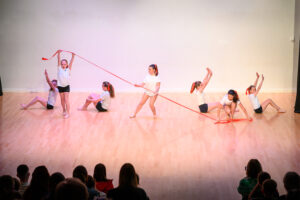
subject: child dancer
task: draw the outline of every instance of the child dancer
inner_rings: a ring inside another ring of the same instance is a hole
[[[256,113],[261,113],[270,105],[278,111],[276,112],[282,113],[286,112],[285,110],[281,108],[277,105],[275,103],[272,99],[269,99],[265,100],[261,105],[260,103],[257,96],[261,88],[264,81],[264,77],[262,74],[262,79],[257,89],[256,88],[260,74],[256,73],[256,79],[254,83],[254,85],[249,86],[246,91],[246,95],[248,95],[248,97],[252,105],[255,112]]]
[[[87,110],[87,107],[92,103],[95,105],[96,109],[100,112],[107,112],[110,106],[111,100],[111,98],[115,97],[113,85],[106,81],[102,83],[102,88],[104,92],[99,95],[97,94],[90,94],[86,100],[85,104],[77,110],[83,110],[81,111]]]
[[[158,75],[158,69],[156,64],[151,64],[148,68],[148,72],[149,74],[145,77],[144,82],[139,85],[137,84],[134,86],[138,87],[142,87],[146,88],[146,89],[139,104],[138,105],[134,113],[130,118],[135,118],[137,113],[138,113],[149,98],[150,98],[150,107],[154,117],[156,117],[156,110],[154,106],[154,104],[157,98],[160,87],[160,79]]]
[[[246,110],[242,104],[239,99],[239,97],[236,91],[231,89],[228,92],[222,99],[219,104],[217,114],[218,118],[217,122],[220,122],[220,110],[223,109],[227,115],[227,120],[233,120],[234,114],[236,110],[238,104],[243,111],[248,120],[251,121],[252,119],[248,114],[247,110]]]
[[[218,107],[218,101],[217,103],[213,103],[207,104],[205,100],[204,90],[209,82],[212,76],[212,72],[208,67],[207,69],[207,73],[203,81],[204,82],[199,81],[195,81],[192,85],[190,92],[191,94],[195,90],[197,91],[195,92],[197,99],[199,108],[201,113],[205,113],[209,112],[214,109]]]
[[[36,97],[31,101],[27,104],[21,104],[22,109],[26,109],[31,106],[38,102],[42,105],[47,109],[53,109],[56,102],[57,92],[58,94],[57,84],[57,80],[53,79],[51,82],[50,79],[49,79],[47,71],[45,69],[45,74],[46,80],[47,82],[50,87],[48,97],[48,101],[45,99],[41,97]]]
[[[70,109],[69,99],[70,85],[70,73],[74,59],[75,55],[76,54],[72,53],[72,57],[69,65],[68,62],[66,59],[62,59],[61,61],[60,52],[61,54],[62,50],[58,50],[57,52],[58,56],[58,88],[61,100],[61,104],[63,109],[63,114],[64,118],[68,118],[69,117]]]

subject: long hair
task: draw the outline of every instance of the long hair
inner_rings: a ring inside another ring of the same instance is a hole
[[[258,176],[258,175],[262,170],[262,168],[260,162],[256,159],[253,159],[249,160],[249,161],[247,165],[246,173],[247,177],[254,178],[255,180]]]
[[[126,163],[121,167],[119,177],[119,187],[129,186],[133,187],[137,187],[137,178],[135,170],[132,164],[128,163]]]
[[[228,91],[228,95],[229,94],[233,96],[233,101],[235,104],[238,100],[239,102],[239,97],[237,92],[236,91],[231,89],[231,90]]]
[[[67,64],[67,68],[66,66],[67,69],[69,67],[67,59],[62,59],[61,62],[61,64],[64,60]]]
[[[104,81],[103,84],[103,86],[107,88],[108,92],[110,93],[110,97],[113,98],[115,97],[114,86],[113,88],[112,84],[107,81]]]
[[[103,181],[107,181],[106,174],[106,167],[101,163],[100,163],[96,165],[94,169],[94,173],[93,175],[94,179],[98,182]]]
[[[250,85],[246,90],[246,95],[249,95],[250,94],[250,90],[254,87],[256,87],[254,85]]]
[[[193,83],[191,87],[190,93],[193,93],[194,90],[201,85],[201,81],[197,81],[193,82]]]
[[[159,72],[158,73],[158,68],[156,64],[152,64],[148,67],[152,67],[154,70],[155,75],[158,76]]]

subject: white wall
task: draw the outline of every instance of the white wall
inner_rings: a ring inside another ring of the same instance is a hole
[[[294,54],[293,71],[293,89],[296,90],[297,88],[297,80],[298,68],[299,50],[300,32],[300,1],[298,0],[296,0],[295,3],[295,17],[294,34],[295,38],[294,47]]]
[[[273,91],[291,91],[293,87],[293,44],[290,40],[294,34],[295,0],[184,0],[180,1],[170,0],[50,0],[46,1],[34,0],[0,0],[0,73],[3,87],[5,91],[15,91],[46,90],[47,86],[43,74],[44,67],[48,69],[51,77],[56,77],[56,59],[43,64],[40,57],[52,55],[57,49],[64,49],[72,51],[104,67],[133,82],[141,82],[147,72],[147,65],[157,62],[161,76],[163,91],[188,91],[192,81],[204,78],[206,65],[212,68],[214,75],[207,89],[209,91],[223,91],[233,88],[243,91],[254,81],[256,71],[265,74],[264,92]],[[103,80],[111,81],[115,87],[117,91],[139,91],[131,86],[76,58],[73,69],[71,87],[73,91],[91,91],[98,87]]]

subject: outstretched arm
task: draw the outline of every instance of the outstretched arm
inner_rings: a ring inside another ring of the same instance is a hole
[[[256,76],[257,76],[255,81],[254,84],[255,88],[257,86],[258,80],[260,75],[256,72]]]
[[[255,93],[255,95],[256,97],[259,92],[263,84],[264,80],[264,76],[262,74],[262,79]]]
[[[72,51],[72,56],[69,66],[70,71],[72,69],[72,65],[74,61],[75,55]]]
[[[240,108],[242,109],[244,113],[248,120],[252,120],[251,116],[250,118],[247,111],[243,105],[241,104],[243,103],[239,103]]]
[[[45,68],[45,74],[46,80],[48,84],[52,89],[53,90],[55,91],[56,88],[55,87],[50,80],[48,76],[47,70]]]
[[[202,90],[203,91],[206,87],[210,80],[212,76],[212,72],[208,67],[207,69],[207,73],[202,83],[201,91]]]

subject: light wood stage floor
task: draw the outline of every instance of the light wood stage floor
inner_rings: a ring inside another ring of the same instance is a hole
[[[268,96],[288,111],[283,114],[278,114],[270,107],[263,115],[255,115],[250,108],[250,101],[242,94],[242,102],[254,118],[253,122],[244,121],[231,124],[215,125],[212,120],[201,116],[160,98],[156,102],[158,117],[153,119],[148,103],[134,120],[129,118],[136,107],[141,97],[142,93],[117,93],[112,102],[110,113],[98,113],[92,105],[87,111],[76,111],[85,100],[87,93],[70,93],[71,115],[69,119],[62,118],[59,96],[54,111],[47,111],[38,104],[27,110],[20,110],[19,104],[27,102],[37,95],[47,97],[47,93],[6,93],[0,99],[0,174],[16,175],[16,167],[23,163],[29,165],[31,172],[37,165],[46,165],[51,173],[58,171],[62,172],[66,177],[70,177],[75,166],[81,164],[87,167],[89,173],[92,174],[94,166],[100,162],[106,164],[108,177],[114,179],[114,185],[118,185],[118,175],[121,165],[127,162],[133,163],[140,177],[141,187],[145,189],[150,198],[154,200],[197,199],[241,199],[236,189],[240,179],[246,174],[244,168],[250,158],[258,158],[264,169],[277,181],[280,193],[284,192],[282,180],[284,175],[287,171],[296,171],[300,174],[300,115],[293,113],[295,94],[288,93],[282,94],[260,94],[259,98],[263,101]],[[163,94],[197,110],[195,99],[187,93],[169,93]],[[212,102],[220,100],[223,94],[207,94],[207,101]],[[216,110],[208,115],[215,116]],[[241,111],[235,115],[242,117]]]

